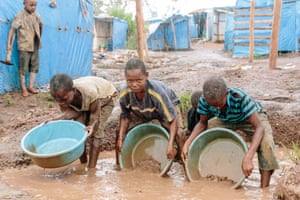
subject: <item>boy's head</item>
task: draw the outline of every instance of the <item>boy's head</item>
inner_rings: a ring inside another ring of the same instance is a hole
[[[208,104],[209,105],[214,107],[215,108],[220,110],[221,109],[226,105],[226,99],[228,91],[227,90],[227,86],[223,78],[217,76],[213,76],[206,80],[203,86],[203,94],[205,99]]]
[[[57,74],[53,76],[50,81],[50,92],[53,98],[58,102],[60,106],[65,107],[66,107],[73,101],[74,95],[73,81],[71,77],[69,75],[65,74]]]
[[[139,59],[131,59],[126,63],[125,70],[125,76],[128,87],[135,93],[144,92],[146,85],[146,84],[148,77],[148,73],[146,70],[146,68],[144,62]]]
[[[34,13],[36,9],[37,5],[37,0],[24,0],[23,2],[25,10],[30,13]]]
[[[194,109],[198,108],[197,107],[198,102],[201,95],[202,95],[202,91],[198,90],[199,91],[194,91],[191,96],[191,104]]]

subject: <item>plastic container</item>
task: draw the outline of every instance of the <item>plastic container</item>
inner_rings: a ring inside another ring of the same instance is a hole
[[[123,144],[122,149],[119,155],[120,165],[121,168],[136,168],[139,163],[149,159],[151,159],[156,162],[160,164],[160,175],[162,176],[167,173],[171,166],[173,161],[166,158],[166,153],[168,142],[169,135],[167,131],[161,126],[156,124],[150,123],[146,123],[144,124],[140,124],[128,131]]]
[[[24,152],[29,156],[30,156],[34,163],[41,167],[46,168],[56,168],[64,166],[74,161],[80,157],[84,151],[86,138],[87,138],[87,133],[88,132],[84,131],[85,126],[77,121],[67,120],[60,120],[56,121],[53,121],[46,124],[42,124],[32,129],[26,133],[21,142],[21,146]]]
[[[241,164],[243,159],[245,155],[248,150],[248,146],[241,136],[235,132],[231,130],[223,128],[213,128],[205,131],[196,137],[189,147],[187,159],[185,163],[185,169],[188,181],[198,180],[202,177],[206,177],[212,175],[218,177],[225,177],[229,180],[233,181],[234,185],[232,187],[233,189],[237,188],[241,185],[245,178],[241,168]]]

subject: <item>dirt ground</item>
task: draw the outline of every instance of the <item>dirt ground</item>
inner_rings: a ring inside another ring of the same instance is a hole
[[[279,146],[283,145],[291,149],[292,142],[300,142],[300,58],[299,53],[293,53],[281,55],[277,60],[277,69],[270,69],[268,66],[268,57],[257,58],[250,64],[247,58],[231,58],[230,53],[223,51],[223,44],[197,42],[192,45],[192,50],[184,51],[154,52],[149,52],[149,58],[146,62],[151,79],[156,79],[164,82],[174,89],[179,96],[201,88],[205,79],[212,75],[219,75],[224,77],[229,86],[237,87],[243,89],[254,98],[260,101],[266,110],[273,128],[273,132],[275,143]],[[24,98],[17,92],[8,93],[0,96],[0,170],[11,168],[21,168],[31,164],[30,158],[23,153],[20,144],[21,139],[27,131],[41,123],[52,118],[58,111],[57,105],[53,101],[45,89],[38,94]],[[130,58],[138,56],[135,51],[119,50],[114,52],[94,53],[92,75],[103,77],[113,82],[118,89],[124,78],[124,73],[123,69],[126,61]],[[114,114],[106,129],[106,136],[103,142],[103,150],[114,150],[114,134],[118,116]],[[18,195],[18,193],[6,187],[0,187],[10,193]],[[277,190],[279,195],[283,196],[284,190],[281,188]],[[293,184],[299,185],[300,180],[295,180]],[[300,178],[299,173],[296,177]]]

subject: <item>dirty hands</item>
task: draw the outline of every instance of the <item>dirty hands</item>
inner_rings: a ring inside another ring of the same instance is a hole
[[[246,177],[246,178],[251,175],[252,172],[254,168],[253,163],[251,159],[247,158],[247,155],[246,155],[243,160],[242,163],[242,169],[243,173]]]
[[[168,145],[167,152],[167,156],[168,160],[174,160],[177,153],[177,152],[176,148],[172,145]]]
[[[185,143],[182,149],[181,156],[182,161],[184,161],[185,162],[187,158],[188,154],[188,150],[189,146],[186,144]]]
[[[85,127],[84,130],[88,132],[88,137],[92,137],[92,136],[94,133],[94,125],[89,125]]]

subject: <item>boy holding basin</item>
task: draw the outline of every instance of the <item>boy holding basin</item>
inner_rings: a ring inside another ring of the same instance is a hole
[[[144,62],[138,59],[131,59],[126,63],[125,70],[126,85],[121,89],[119,102],[121,109],[119,128],[116,138],[116,164],[119,165],[118,160],[118,152],[120,152],[126,135],[130,129],[139,124],[153,121],[158,121],[161,125],[167,129],[170,135],[168,145],[166,152],[167,158],[170,159],[175,160],[176,155],[180,155],[180,133],[179,133],[182,128],[182,119],[179,107],[180,102],[173,90],[166,86],[163,82],[155,80],[148,80],[149,73],[146,70]],[[177,145],[174,144],[176,140]],[[179,149],[176,149],[177,146]]]
[[[88,163],[88,168],[95,168],[100,151],[101,139],[104,135],[104,130],[103,132],[104,125],[111,113],[115,105],[118,94],[117,90],[112,83],[102,78],[91,76],[83,77],[73,80],[72,80],[70,76],[66,74],[55,74],[50,81],[50,92],[55,101],[58,103],[62,114],[54,120],[75,120],[87,125],[85,129],[88,133],[88,138],[86,144],[89,151],[88,153],[86,147],[83,154],[80,158],[81,163]],[[87,159],[87,152],[89,155],[89,163]]]
[[[271,126],[268,121],[267,116],[263,111],[262,106],[243,91],[236,88],[228,87],[222,77],[212,77],[205,81],[203,88],[203,94],[199,99],[197,111],[200,115],[200,120],[195,126],[190,136],[184,144],[181,156],[183,160],[186,160],[189,146],[195,138],[205,130],[216,127],[221,127],[230,129],[243,131],[251,142],[249,150],[244,157],[241,165],[243,173],[246,177],[250,176],[254,167],[252,162],[255,152],[257,152],[259,164],[259,169],[261,176],[261,188],[269,186],[271,176],[275,169],[279,168],[275,155],[275,145],[273,139]],[[210,113],[217,117],[208,120]]]

